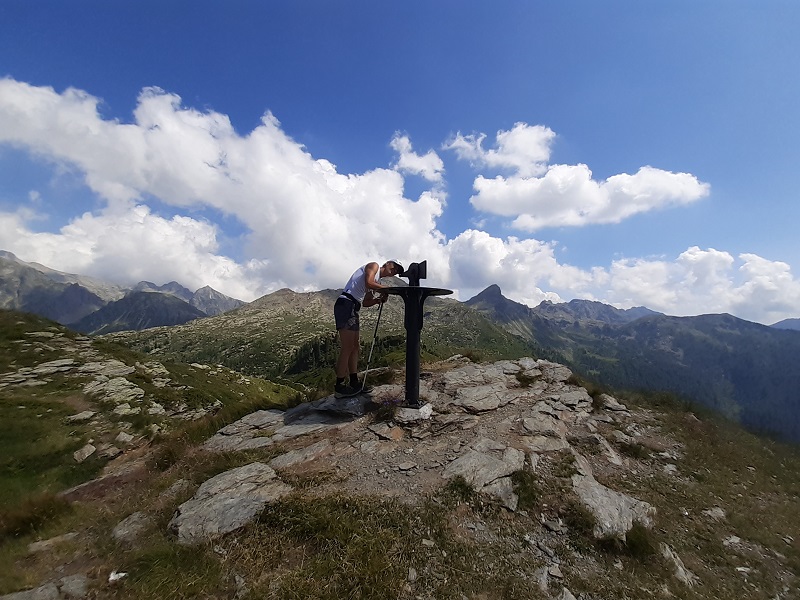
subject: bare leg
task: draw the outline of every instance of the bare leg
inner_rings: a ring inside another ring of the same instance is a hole
[[[337,361],[335,370],[337,378],[347,378],[351,372],[351,368],[357,368],[358,357],[359,353],[359,332],[345,329],[338,330],[340,341],[340,353]]]

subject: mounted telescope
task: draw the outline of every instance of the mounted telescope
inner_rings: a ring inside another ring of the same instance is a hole
[[[424,260],[418,263],[412,263],[400,276],[409,279],[409,286],[394,286],[383,289],[386,293],[402,297],[404,304],[404,325],[407,334],[406,347],[406,369],[405,406],[418,409],[421,405],[419,399],[420,367],[420,334],[423,324],[423,308],[425,300],[430,296],[440,296],[452,294],[453,290],[420,286],[420,280],[427,278],[427,261]]]

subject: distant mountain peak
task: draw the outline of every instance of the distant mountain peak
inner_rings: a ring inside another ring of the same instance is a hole
[[[800,318],[790,318],[777,322],[770,326],[777,329],[794,330],[800,330]]]
[[[467,303],[471,303],[493,299],[502,298],[502,293],[501,288],[496,284],[491,284],[486,288],[470,299]]]

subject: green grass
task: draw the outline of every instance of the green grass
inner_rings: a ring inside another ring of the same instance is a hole
[[[96,475],[103,462],[92,456],[81,464],[76,463],[72,454],[87,442],[86,426],[65,424],[63,418],[74,412],[56,399],[39,398],[27,393],[20,394],[10,393],[0,400],[0,507],[11,508],[29,495],[58,491],[84,481]]]
[[[61,504],[53,498],[55,493],[96,477],[107,461],[95,454],[79,464],[72,454],[92,439],[97,447],[101,441],[111,441],[120,429],[149,435],[148,426],[154,423],[163,424],[165,417],[144,414],[122,417],[110,414],[110,408],[85,395],[82,390],[89,377],[74,374],[55,373],[39,378],[45,385],[4,387],[0,399],[0,542],[39,528],[60,514]],[[158,446],[150,462],[152,467],[165,470],[180,460],[187,451],[225,425],[259,409],[285,408],[298,402],[297,393],[291,388],[217,367],[201,369],[182,363],[164,363],[169,372],[170,385],[160,388],[149,373],[139,368],[126,377],[144,390],[147,398],[168,408],[181,405],[191,409],[208,407],[217,402],[222,404],[216,413],[194,421],[172,421],[168,440]],[[69,357],[80,363],[81,355],[75,348],[75,334],[58,325],[31,315],[0,310],[0,373],[12,372],[51,360]],[[118,344],[94,339],[91,344],[98,360],[117,359],[131,366],[153,360]],[[65,418],[78,412],[76,406],[88,407],[104,415],[104,423],[66,423]],[[43,331],[53,333],[56,337],[42,337],[30,334]]]
[[[651,454],[639,458],[637,462],[645,468],[655,467],[652,477],[635,480],[618,478],[608,482],[611,486],[658,506],[658,535],[676,551],[687,567],[704,582],[703,591],[695,591],[693,597],[712,598],[732,597],[747,598],[778,597],[782,592],[779,573],[785,570],[800,575],[800,551],[795,543],[787,544],[783,538],[800,539],[800,453],[796,447],[751,434],[730,422],[707,411],[689,412],[681,400],[662,395],[620,394],[619,398],[629,406],[657,407],[659,430],[676,440],[681,458],[677,462],[679,476],[668,476],[659,470],[664,461]],[[742,578],[735,570],[740,565],[754,568],[747,580],[753,585],[742,588],[739,584]],[[702,513],[715,506],[725,510],[726,517],[718,522]],[[733,535],[745,540],[742,546],[724,547],[722,541]]]
[[[44,524],[57,518],[69,512],[71,508],[69,503],[55,494],[46,492],[33,495],[26,495],[20,503],[8,503],[0,514],[0,541],[14,537],[21,536],[38,529]]]
[[[540,486],[535,475],[527,470],[515,471],[511,476],[514,492],[518,497],[518,509],[527,511],[532,510],[538,507],[542,493]]]
[[[189,547],[181,546],[162,536],[152,538],[148,547],[134,551],[125,556],[125,561],[120,570],[129,574],[125,579],[120,580],[112,597],[137,599],[152,598],[173,598],[178,599],[232,597],[236,586],[231,578],[225,577],[224,568],[219,559],[208,546]]]
[[[179,504],[190,496],[192,487],[178,498],[164,499],[159,494],[180,477],[195,486],[222,471],[257,460],[267,463],[281,448],[229,453],[207,453],[197,446],[219,428],[256,409],[288,406],[298,400],[293,389],[216,367],[202,369],[166,361],[174,382],[185,389],[156,387],[152,377],[140,371],[131,378],[164,405],[176,402],[198,407],[218,398],[223,404],[217,413],[193,422],[174,422],[171,431],[155,440],[147,479],[114,491],[100,501],[64,506],[52,492],[94,475],[103,461],[75,464],[70,454],[91,435],[85,425],[66,426],[62,417],[76,412],[63,401],[80,390],[83,380],[54,378],[45,387],[4,389],[0,407],[0,478],[1,520],[0,567],[0,594],[32,587],[51,577],[56,567],[84,560],[98,597],[119,598],[296,598],[543,598],[535,583],[536,571],[549,563],[524,536],[542,536],[559,558],[565,578],[550,587],[553,596],[565,585],[578,597],[647,600],[657,597],[756,600],[781,597],[783,582],[796,583],[791,574],[800,574],[800,518],[800,454],[796,448],[755,436],[706,413],[688,414],[686,404],[669,395],[613,394],[632,409],[644,408],[638,428],[677,456],[667,460],[643,441],[620,447],[627,462],[626,469],[598,469],[598,481],[658,507],[654,528],[633,527],[624,543],[594,540],[594,518],[579,502],[569,483],[577,468],[572,453],[550,453],[542,457],[535,473],[524,470],[511,475],[520,511],[509,513],[456,477],[428,496],[403,498],[345,495],[331,491],[342,475],[330,472],[285,476],[298,491],[267,508],[259,521],[236,533],[193,548],[181,547],[166,532],[166,525]],[[32,344],[24,332],[44,329],[42,322],[19,316],[0,337],[0,357],[11,371],[28,362],[36,365],[49,350],[27,356]],[[113,542],[113,526],[136,509],[152,512],[158,524],[133,547]],[[656,547],[666,541],[703,584],[690,589],[677,582]],[[40,556],[27,556],[27,543],[76,530],[82,538]],[[94,347],[129,364],[154,360],[105,341]],[[540,522],[541,515],[565,525],[563,533],[548,532]],[[719,505],[727,515],[721,522],[708,518],[702,512]],[[129,574],[113,587],[106,583],[112,568]],[[723,541],[733,534],[743,539],[739,546],[724,546]],[[678,465],[676,476],[662,472],[666,461]],[[579,448],[591,460],[603,460],[587,447]],[[746,579],[735,570],[742,565],[753,569]]]

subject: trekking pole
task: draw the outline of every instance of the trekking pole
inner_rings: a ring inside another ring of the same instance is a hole
[[[381,303],[379,309],[378,317],[377,317],[371,348],[369,354],[366,368],[364,373],[364,377],[362,383],[362,390],[367,388],[366,384],[369,368],[371,361],[377,337],[378,328],[382,312],[383,304],[385,303]]]

